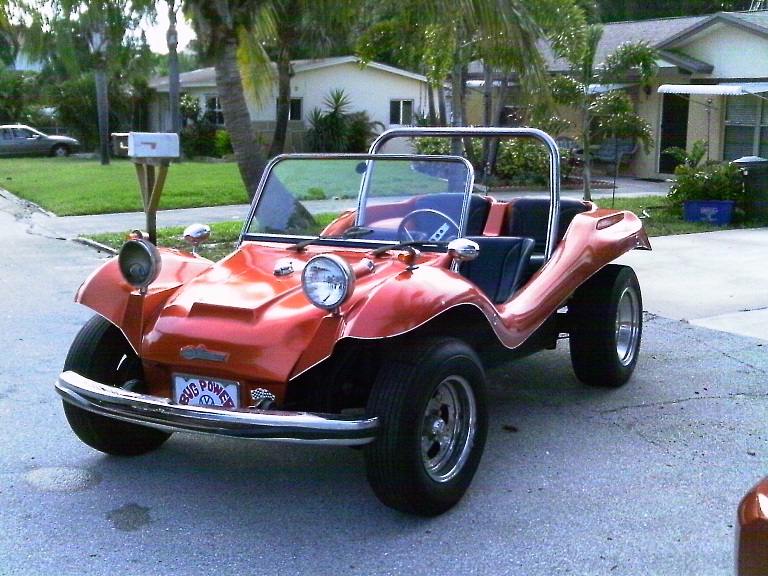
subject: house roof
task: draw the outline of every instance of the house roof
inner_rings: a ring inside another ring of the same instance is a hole
[[[308,60],[296,60],[292,61],[293,70],[296,75],[308,71],[353,63],[364,66],[358,58],[354,56],[339,57]],[[180,85],[186,88],[216,88],[215,75],[215,70],[212,66],[180,74]],[[425,76],[417,74],[376,62],[368,62],[365,66],[392,74],[398,75],[423,82],[427,81]],[[151,79],[148,86],[160,92],[168,91],[169,87],[168,75]]]
[[[669,65],[694,73],[710,73],[713,68],[712,64],[691,57],[681,52],[680,48],[700,35],[717,26],[731,26],[763,37],[768,38],[768,10],[744,12],[720,12],[712,15],[656,19],[641,21],[610,23],[603,25],[604,30],[596,54],[596,62],[602,62],[622,45],[627,42],[639,43],[643,42],[658,50],[661,58]],[[562,59],[554,59],[551,51],[547,49],[544,53],[553,71],[568,71],[569,65]]]

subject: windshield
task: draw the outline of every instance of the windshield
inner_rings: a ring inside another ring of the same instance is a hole
[[[363,155],[317,156],[292,155],[280,157],[270,164],[244,229],[245,240],[255,236],[285,241],[274,236],[351,238],[364,242],[385,242],[420,241],[438,244],[447,242],[465,233],[473,175],[471,165],[464,159],[456,157]]]

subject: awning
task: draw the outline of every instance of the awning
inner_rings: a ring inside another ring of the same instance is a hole
[[[738,96],[752,94],[758,94],[768,92],[768,83],[754,83],[725,83],[713,85],[681,84],[667,84],[661,85],[658,89],[658,93],[669,94],[710,95],[733,96]]]

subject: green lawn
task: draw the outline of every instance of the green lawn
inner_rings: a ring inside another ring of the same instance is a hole
[[[0,187],[49,211],[60,216],[141,211],[143,207],[135,167],[132,161],[124,159],[113,159],[109,165],[103,167],[97,159],[71,158],[20,158],[0,159]],[[247,203],[248,199],[236,163],[205,163],[183,162],[170,165],[160,201],[160,209],[170,209]]]
[[[130,160],[115,159],[107,166],[101,166],[97,159],[71,158],[34,158],[0,159],[0,186],[22,198],[35,203],[60,216],[105,213],[139,211],[143,209],[134,165]],[[247,196],[236,165],[232,163],[208,163],[182,162],[170,166],[160,205],[160,209],[167,209],[247,203]],[[699,223],[685,223],[679,214],[670,211],[665,197],[652,196],[637,198],[598,199],[598,206],[630,210],[641,216],[649,236],[655,236],[712,231],[726,228]],[[213,223],[212,243],[218,244],[216,256],[228,252],[237,239],[242,223]],[[182,247],[181,229],[158,230],[159,244]],[[94,237],[99,241],[118,248],[125,238],[123,233]],[[323,191],[327,194],[337,192],[333,188]],[[743,223],[727,227],[745,227]]]

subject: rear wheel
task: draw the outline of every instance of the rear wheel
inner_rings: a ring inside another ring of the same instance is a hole
[[[608,265],[592,277],[577,290],[568,305],[571,329],[570,336],[570,350],[572,365],[578,379],[589,385],[611,387],[621,386],[629,380],[637,364],[642,334],[642,301],[640,288],[636,275],[630,267],[617,265]]]
[[[120,387],[131,381],[142,380],[143,372],[140,360],[120,330],[101,316],[94,316],[83,327],[73,341],[65,361],[64,370],[71,370],[87,378],[109,385]],[[100,415],[75,406],[64,400],[63,405],[65,414],[72,429],[83,442],[104,453],[120,456],[136,456],[156,449],[170,437],[169,433],[144,426],[129,423]]]
[[[382,368],[370,396],[367,414],[378,417],[382,427],[379,437],[365,448],[366,470],[368,479],[377,497],[386,505],[406,513],[433,516],[447,511],[461,499],[472,480],[481,458],[486,438],[488,421],[485,391],[485,378],[480,362],[473,350],[458,340],[442,339],[417,344],[411,351],[403,348],[402,355],[409,354],[407,358],[387,362]]]

